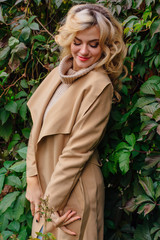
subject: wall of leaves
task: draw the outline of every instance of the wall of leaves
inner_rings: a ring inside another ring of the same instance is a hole
[[[120,103],[113,104],[111,115],[106,134],[99,148],[100,153],[103,163],[102,171],[104,176],[106,191],[105,220],[105,229],[104,240],[160,240],[160,2],[156,0],[117,0],[99,1],[89,0],[87,1],[108,6],[124,27],[124,36],[128,49],[128,54],[125,60],[125,64],[128,69],[128,76],[122,80],[123,84],[120,94],[122,98]],[[26,179],[25,166],[25,160],[28,140],[32,124],[26,103],[34,91],[50,70],[54,68],[59,62],[59,49],[54,40],[57,29],[62,22],[69,8],[74,4],[88,2],[76,0],[0,0],[0,142],[1,146],[0,157],[0,238],[5,240],[10,239],[17,239],[21,240],[28,239],[30,235],[32,219],[28,203],[25,198]]]

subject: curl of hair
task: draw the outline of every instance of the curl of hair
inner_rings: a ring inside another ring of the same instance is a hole
[[[102,49],[102,56],[98,63],[96,67],[104,66],[104,67],[112,82],[115,89],[119,89],[121,84],[120,83],[119,77],[122,72],[123,68],[123,62],[127,52],[125,44],[123,40],[123,30],[121,25],[112,15],[108,9],[100,5],[92,4],[84,4],[78,5],[72,7],[69,11],[66,18],[65,24],[59,28],[59,34],[55,36],[55,40],[62,48],[61,58],[71,53],[70,46],[75,37],[78,31],[82,31],[93,26],[98,25],[100,32],[100,37],[99,42]]]

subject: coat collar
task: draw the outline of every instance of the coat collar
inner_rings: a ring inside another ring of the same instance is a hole
[[[90,95],[87,95],[87,99],[84,106],[82,104],[83,110],[84,113],[95,100],[99,94],[103,91],[104,87],[110,83],[110,81],[105,72],[102,68],[94,70],[89,73],[73,83],[64,94],[51,108],[48,112],[43,123],[43,119],[44,113],[47,106],[54,92],[58,86],[62,82],[59,75],[58,68],[55,68],[47,77],[41,84],[30,99],[27,105],[31,112],[33,122],[32,135],[34,138],[34,142],[38,143],[44,136],[56,134],[66,134],[70,133],[76,119],[76,116],[79,110],[80,105],[84,96],[82,95],[86,94],[85,91],[90,91]]]

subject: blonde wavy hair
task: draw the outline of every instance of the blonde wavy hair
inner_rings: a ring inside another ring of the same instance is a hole
[[[123,62],[126,55],[126,47],[123,40],[123,30],[121,25],[112,15],[108,9],[100,5],[92,4],[83,4],[81,5],[77,5],[72,7],[69,11],[66,18],[65,24],[59,28],[59,34],[55,38],[55,42],[62,47],[61,58],[71,53],[70,47],[72,42],[76,36],[77,32],[84,30],[93,26],[98,25],[100,32],[100,36],[99,43],[102,49],[102,56],[97,66],[96,67],[104,66],[105,69],[111,79],[113,84],[115,88],[119,88],[120,82],[118,78],[122,72],[123,68]]]

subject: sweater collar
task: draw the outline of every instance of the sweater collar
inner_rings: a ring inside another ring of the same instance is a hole
[[[60,63],[59,66],[59,71],[60,77],[62,82],[66,84],[71,84],[77,79],[80,77],[84,76],[85,75],[90,72],[90,71],[94,69],[98,62],[95,63],[87,68],[82,69],[78,71],[75,71],[72,69],[73,65],[73,57],[71,55],[67,55],[69,56],[64,57]]]

